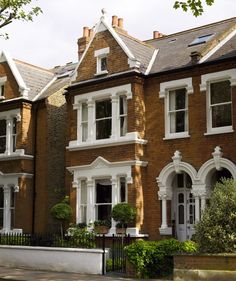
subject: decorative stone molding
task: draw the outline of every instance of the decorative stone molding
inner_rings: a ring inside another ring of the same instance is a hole
[[[221,168],[221,159],[223,155],[222,151],[221,153],[221,148],[218,146],[216,146],[213,153],[212,153],[216,169],[216,170],[220,171],[218,170],[221,170],[222,166]]]
[[[172,158],[175,170],[175,171],[177,174],[181,173],[180,167],[180,163],[182,159],[182,157],[180,151],[176,150],[173,157]]]

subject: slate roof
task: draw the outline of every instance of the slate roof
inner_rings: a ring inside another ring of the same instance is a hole
[[[122,40],[134,56],[141,64],[140,66],[140,70],[143,74],[145,72],[148,67],[149,64],[155,50],[155,48],[150,45],[149,45],[130,36],[123,33],[117,32]]]
[[[196,28],[181,32],[166,36],[156,39],[145,41],[148,44],[159,50],[157,56],[150,72],[150,74],[180,68],[191,65],[191,61],[190,54],[195,51],[200,52],[206,52],[206,49],[210,49],[220,41],[224,36],[228,34],[227,31],[235,29],[236,22],[236,18],[232,18],[230,19]],[[212,55],[207,61],[219,59],[232,56],[235,56],[236,42],[236,37],[234,36],[231,40],[221,47],[221,49]],[[214,36],[206,43],[192,46],[188,46],[193,40],[200,36],[208,35],[209,34],[214,34]]]
[[[29,91],[28,96],[31,101],[34,97],[41,92],[46,85],[51,81],[54,75],[55,74],[51,71],[32,65],[18,60],[14,60],[15,63],[26,85],[29,89]]]

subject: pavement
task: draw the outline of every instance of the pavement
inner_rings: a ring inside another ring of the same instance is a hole
[[[141,281],[145,279],[136,279],[128,277],[123,276],[118,274],[96,275],[92,275],[72,273],[46,271],[30,270],[26,269],[12,268],[0,266],[0,281],[56,281],[85,281],[89,280],[100,281]],[[153,281],[169,281],[171,280],[150,279]],[[147,279],[144,280],[147,281]]]

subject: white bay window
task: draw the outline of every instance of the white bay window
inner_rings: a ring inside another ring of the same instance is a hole
[[[127,128],[128,120],[128,100],[132,98],[131,84],[125,84],[125,85],[109,88],[75,96],[73,108],[77,111],[77,139],[69,142],[68,150],[76,150],[85,149],[89,147],[102,147],[102,146],[131,143],[141,143],[145,145],[146,141],[140,138],[138,132],[128,132]]]

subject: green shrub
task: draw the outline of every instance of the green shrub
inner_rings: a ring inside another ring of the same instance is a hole
[[[180,242],[174,239],[167,239],[169,240],[151,241],[146,241],[140,240],[130,245],[125,248],[128,260],[134,267],[138,278],[151,278],[171,275],[173,271],[173,255],[179,253],[189,253],[196,252],[197,248],[196,244],[193,242]]]
[[[95,240],[96,236],[94,232],[90,231],[89,232],[86,228],[76,227],[70,227],[68,230],[68,237],[71,239],[67,242],[71,244],[72,243],[75,247],[86,248],[95,248],[96,246]],[[66,242],[67,241],[63,242],[66,243]]]
[[[199,245],[199,251],[204,253],[205,252],[211,253],[230,252],[234,252],[236,249],[236,182],[231,179],[223,179],[221,182],[217,183],[210,198],[209,205],[206,207],[200,222],[197,223],[195,227],[196,231],[195,236],[195,240]]]

